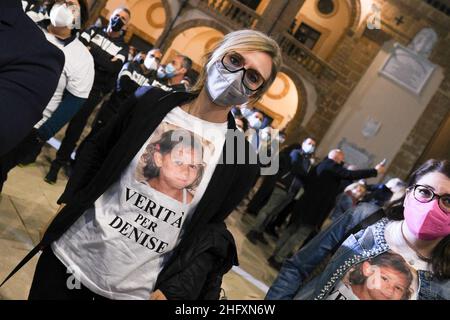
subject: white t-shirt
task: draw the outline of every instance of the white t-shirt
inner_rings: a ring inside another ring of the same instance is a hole
[[[419,283],[418,276],[418,270],[430,271],[430,265],[425,261],[421,260],[413,250],[407,245],[402,235],[401,226],[403,221],[392,221],[387,224],[385,230],[385,239],[390,249],[376,257],[372,258],[372,262],[361,263],[351,268],[345,275],[342,280],[338,282],[333,290],[327,298],[329,300],[417,300]]]
[[[35,126],[35,128],[39,128],[53,113],[58,107],[62,100],[65,89],[75,96],[81,98],[88,98],[90,92],[93,85],[95,73],[93,58],[86,46],[77,38],[66,45],[60,40],[46,30],[41,28],[48,41],[63,51],[65,58],[65,63],[56,90],[47,106],[43,112],[43,117]]]
[[[113,299],[148,299],[153,289],[158,276],[173,248],[179,243],[185,226],[203,195],[222,153],[228,123],[211,123],[195,117],[177,107],[170,112],[148,139],[120,177],[95,203],[95,208],[88,209],[63,236],[53,244],[53,250],[58,258],[69,268],[76,271],[74,275],[90,290],[100,295]],[[176,134],[184,134],[182,143]]]

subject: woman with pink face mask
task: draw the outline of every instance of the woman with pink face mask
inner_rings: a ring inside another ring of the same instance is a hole
[[[450,300],[450,161],[428,160],[410,176],[406,196],[394,202],[385,211],[386,216],[377,222],[349,236],[336,251],[322,274],[305,284],[305,280],[336,246],[346,229],[354,221],[344,221],[353,213],[345,214],[285,263],[279,275],[267,294],[267,299],[321,299],[332,300],[389,299],[396,300],[399,296],[412,300],[430,299],[434,300],[441,299]],[[352,274],[359,269],[361,279],[370,279],[370,286],[363,295],[357,289],[360,283],[354,283]],[[404,267],[401,275],[397,269],[400,264],[408,267],[409,273],[405,279]],[[375,261],[380,259],[384,260],[382,269]],[[399,292],[407,292],[407,295],[400,295]]]

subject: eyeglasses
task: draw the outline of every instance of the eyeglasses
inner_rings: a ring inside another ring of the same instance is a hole
[[[446,213],[450,213],[450,196],[449,194],[439,195],[435,194],[433,190],[429,187],[421,185],[416,185],[408,189],[413,189],[413,194],[415,199],[420,202],[422,203],[426,203],[430,202],[435,198],[439,199],[438,200],[438,204],[441,210]]]
[[[222,64],[226,70],[232,73],[237,73],[235,72],[243,71],[242,81],[245,88],[253,92],[260,90],[264,86],[265,82],[264,78],[263,78],[259,72],[253,69],[248,69],[244,68],[245,60],[243,56],[235,52],[231,52],[224,55],[222,59]]]

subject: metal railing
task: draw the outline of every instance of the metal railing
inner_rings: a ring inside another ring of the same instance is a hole
[[[228,21],[232,23],[238,28],[253,28],[256,24],[260,18],[260,17],[255,11],[239,2],[235,0],[199,0],[200,7],[220,17],[224,18]]]
[[[320,58],[308,48],[290,34],[287,32],[283,32],[276,37],[282,51],[285,56],[292,60],[300,65],[309,72],[316,77],[320,78],[322,76],[326,75],[327,77],[336,78],[337,73],[330,65]]]

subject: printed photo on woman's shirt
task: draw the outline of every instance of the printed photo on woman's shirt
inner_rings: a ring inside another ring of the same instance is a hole
[[[189,204],[194,197],[197,188],[202,180],[207,165],[214,151],[214,145],[209,141],[190,131],[167,122],[162,122],[155,131],[147,145],[142,155],[139,160],[135,173],[136,180],[184,204]]]
[[[406,261],[402,256],[392,251],[389,251],[356,265],[349,270],[341,281],[330,295],[333,300],[412,300],[417,292],[417,273]]]

